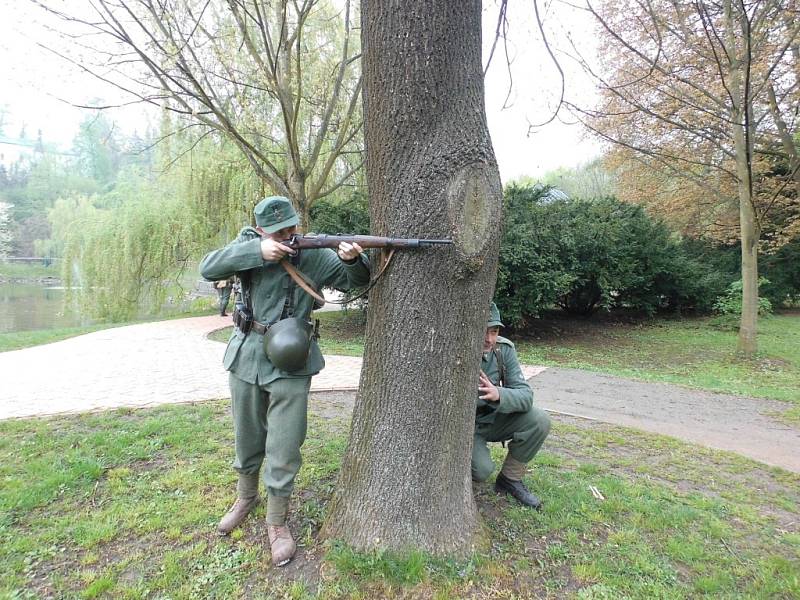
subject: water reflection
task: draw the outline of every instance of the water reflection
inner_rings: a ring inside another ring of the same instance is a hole
[[[89,324],[88,320],[82,318],[74,308],[65,305],[66,289],[60,285],[49,286],[44,284],[4,282],[0,284],[0,333],[78,326]]]

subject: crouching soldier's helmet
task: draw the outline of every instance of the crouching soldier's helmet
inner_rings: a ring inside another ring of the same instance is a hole
[[[264,340],[264,349],[267,356],[274,366],[283,371],[288,372],[298,371],[305,366],[309,356],[313,331],[312,324],[301,318],[286,318],[272,325],[265,335]]]

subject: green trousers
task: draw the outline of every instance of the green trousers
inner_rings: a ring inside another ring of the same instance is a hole
[[[228,304],[230,299],[231,293],[231,287],[230,285],[223,288],[217,288],[218,298],[218,306],[220,315],[226,312]]]
[[[302,463],[300,448],[305,441],[307,426],[307,406],[311,377],[278,379],[263,386],[246,383],[230,372],[229,381],[231,393],[235,440],[235,454],[234,469],[242,474],[250,475],[259,473],[264,462],[263,479],[266,490],[270,495],[287,497],[291,494],[295,478]]]
[[[533,406],[529,411],[517,413],[497,413],[494,423],[486,424],[477,424],[474,436],[472,455],[472,478],[476,481],[485,481],[491,476],[495,468],[486,442],[508,442],[508,453],[519,462],[528,463],[536,455],[546,438],[550,430],[550,418],[544,410]]]

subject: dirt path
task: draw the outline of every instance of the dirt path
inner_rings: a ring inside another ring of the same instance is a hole
[[[713,448],[732,451],[765,463],[800,473],[800,430],[774,418],[792,406],[784,402],[740,397],[690,389],[673,385],[642,382],[573,369],[550,368],[531,380],[538,405],[548,409],[671,436]]]

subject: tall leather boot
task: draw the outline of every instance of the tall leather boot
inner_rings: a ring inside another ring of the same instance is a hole
[[[227,535],[242,523],[247,516],[259,502],[258,491],[259,475],[256,473],[251,475],[239,474],[237,486],[237,498],[235,502],[221,520],[217,528],[219,535]]]
[[[267,526],[273,565],[278,566],[283,566],[290,562],[296,551],[296,544],[286,523],[286,516],[288,512],[289,498],[276,496],[269,494],[267,504]]]

